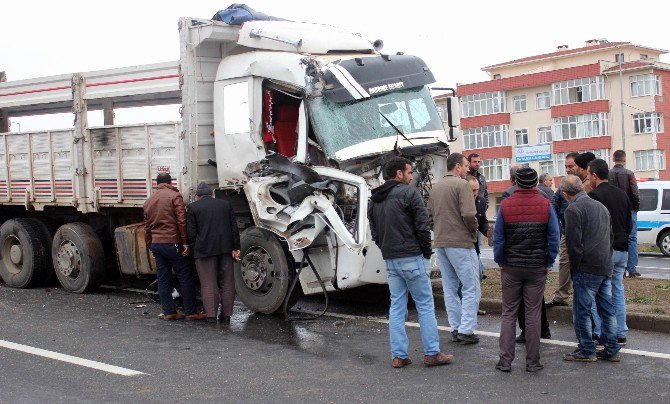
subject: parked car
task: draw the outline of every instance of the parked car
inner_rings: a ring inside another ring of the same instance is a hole
[[[638,183],[640,194],[640,208],[638,214],[638,242],[641,244],[656,244],[664,255],[670,256],[670,181],[661,181],[653,180]]]

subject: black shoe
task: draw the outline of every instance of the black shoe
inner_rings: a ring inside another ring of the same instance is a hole
[[[631,278],[636,278],[641,277],[641,275],[637,270],[636,272],[632,272],[632,274],[630,271],[628,277]]]
[[[504,372],[511,372],[511,365],[509,364],[504,363],[502,360],[499,360],[495,367],[496,369],[501,371]]]
[[[626,346],[627,342],[627,338],[625,337],[619,337],[618,336],[617,341],[621,347]]]
[[[230,324],[230,316],[220,315],[219,315],[218,319],[220,323],[226,325]]]
[[[482,274],[481,280],[484,280],[488,278],[488,276],[484,274],[483,276]]]
[[[588,362],[596,362],[598,358],[595,354],[591,356],[587,356],[583,354],[580,350],[581,349],[576,349],[576,350],[570,353],[564,355],[563,358],[565,361]]]
[[[603,347],[603,345],[600,340],[598,335],[594,334],[592,335],[592,339],[595,343],[597,347],[599,347],[597,346]]]
[[[604,352],[605,351],[598,351],[600,352],[596,352],[596,357],[600,360],[602,360],[612,362],[620,362],[620,358],[619,354],[613,355],[609,355]]]
[[[544,339],[551,339],[551,334],[549,330],[547,330],[542,332],[541,333],[541,338]]]
[[[516,336],[515,342],[520,344],[524,344],[526,341],[524,332],[521,332],[517,338]]]
[[[206,320],[207,323],[216,323],[217,321],[218,320],[214,317],[207,317]]]
[[[526,371],[530,373],[537,372],[543,369],[544,366],[540,363],[539,362],[535,364],[526,364]]]
[[[474,333],[470,334],[466,334],[458,333],[459,343],[460,345],[464,345],[477,344],[479,341],[479,339]]]
[[[457,343],[461,341],[458,336],[459,335],[457,330],[452,330],[451,333],[452,338],[451,342],[453,342]]]
[[[545,303],[545,307],[548,308],[552,308],[558,306],[567,306],[569,305],[565,302],[561,302],[553,300],[549,300],[551,301]]]

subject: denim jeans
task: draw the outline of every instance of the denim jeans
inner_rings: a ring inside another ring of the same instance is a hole
[[[183,299],[184,311],[186,315],[196,314],[196,296],[194,276],[192,267],[189,258],[181,255],[184,247],[180,244],[172,244],[152,243],[151,249],[156,260],[157,268],[158,291],[164,315],[168,315],[177,312],[172,295],[173,288],[172,279],[173,268],[181,287],[181,295]]]
[[[574,292],[573,303],[573,321],[576,335],[581,353],[587,356],[593,356],[596,351],[595,343],[592,338],[591,317],[591,309],[595,300],[598,312],[602,322],[600,341],[604,346],[606,355],[616,355],[620,349],[616,334],[616,312],[612,300],[612,289],[610,277],[589,274],[581,272],[573,272],[572,279]]]
[[[612,255],[613,271],[611,283],[612,285],[612,302],[615,308],[617,324],[617,337],[626,338],[628,329],[626,322],[626,306],[623,280],[628,254],[626,251],[620,251],[614,250]],[[592,308],[592,315],[595,325],[594,333],[600,337],[601,332],[601,319],[597,312],[597,308],[595,302]]]
[[[477,241],[480,254],[478,255],[479,269],[480,280],[482,279],[484,272],[484,267],[483,263],[481,259],[481,252],[483,239],[483,235],[482,233],[478,231],[477,234]]]
[[[481,296],[481,290],[478,259],[474,248],[461,248],[448,247],[436,249],[438,263],[441,273],[445,304],[451,329],[463,334],[473,334],[477,327],[477,313]],[[462,300],[458,295],[459,283],[462,283]]]
[[[391,351],[392,357],[407,358],[409,342],[406,332],[405,325],[407,315],[408,291],[414,301],[418,313],[423,346],[425,355],[435,355],[440,352],[439,339],[431,284],[428,273],[430,266],[430,260],[425,259],[420,255],[418,256],[386,260],[388,282],[391,298],[391,304],[389,314],[389,327]]]
[[[629,274],[637,272],[638,258],[638,252],[637,229],[637,212],[632,210],[632,229],[628,241],[628,256],[627,261],[626,270]]]

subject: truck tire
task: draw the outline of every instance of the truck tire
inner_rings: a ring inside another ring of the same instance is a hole
[[[295,275],[295,271],[292,259],[288,257],[278,238],[271,233],[252,226],[241,234],[241,255],[240,270],[235,272],[235,283],[237,293],[243,303],[253,312],[269,314],[281,311],[291,283]],[[290,305],[295,304],[298,294],[294,293],[296,298],[289,301]]]
[[[101,284],[104,273],[104,253],[101,241],[93,229],[87,224],[78,222],[65,224],[59,228],[54,237],[52,245],[52,258],[56,275],[63,288],[72,293],[85,293],[94,290]]]
[[[0,228],[0,276],[7,285],[16,288],[25,288],[36,285],[44,281],[46,277],[49,251],[48,246],[41,228],[33,219],[19,218],[7,220]]]
[[[51,251],[52,247],[53,235],[56,231],[57,227],[52,231],[49,227],[53,228],[54,227],[38,219],[28,219],[33,221],[40,229],[42,233],[45,247],[47,252],[46,257],[46,264],[43,281],[44,284],[47,285],[54,283],[56,278],[53,265]]]
[[[670,230],[666,230],[659,236],[658,241],[657,243],[660,250],[665,256],[670,256]]]

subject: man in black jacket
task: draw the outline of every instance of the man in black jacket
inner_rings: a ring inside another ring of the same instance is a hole
[[[565,235],[573,286],[573,319],[578,345],[576,350],[563,356],[566,361],[594,362],[598,359],[619,362],[618,353],[620,349],[616,336],[616,320],[611,291],[612,259],[612,232],[610,214],[603,204],[588,197],[584,190],[581,178],[568,174],[561,182],[561,191],[570,203],[565,212]],[[596,346],[592,338],[591,317],[591,309],[595,299],[602,321],[602,329],[600,339],[605,348],[596,354]]]
[[[626,322],[626,308],[623,278],[627,262],[628,250],[628,238],[630,234],[632,221],[631,208],[628,196],[623,190],[612,185],[608,182],[609,170],[607,163],[601,159],[597,159],[590,162],[588,166],[588,174],[593,190],[588,194],[591,198],[600,202],[606,207],[610,214],[613,234],[612,275],[612,301],[615,307],[617,323],[617,338],[620,345],[626,344],[627,329]],[[592,312],[595,324],[594,332],[598,337],[601,332],[601,321],[594,304]]]
[[[438,332],[431,283],[429,278],[431,249],[431,241],[429,213],[417,188],[408,185],[412,180],[412,166],[410,161],[401,157],[394,157],[386,163],[385,170],[388,180],[381,186],[373,190],[368,215],[372,237],[376,244],[380,248],[387,267],[388,282],[391,298],[391,304],[389,314],[389,324],[392,364],[393,368],[399,368],[412,364],[408,354],[409,341],[406,334],[405,325],[408,291],[414,300],[418,313],[424,351],[424,365],[429,366],[447,365],[454,357],[440,352]]]
[[[194,246],[194,256],[197,270],[201,285],[201,294],[208,322],[216,322],[219,301],[222,307],[219,320],[228,324],[232,314],[235,295],[234,274],[234,264],[233,259],[240,260],[240,238],[235,215],[231,204],[227,201],[212,197],[212,189],[203,182],[198,185],[196,195],[198,200],[189,205],[187,220],[187,226],[189,238]]]

